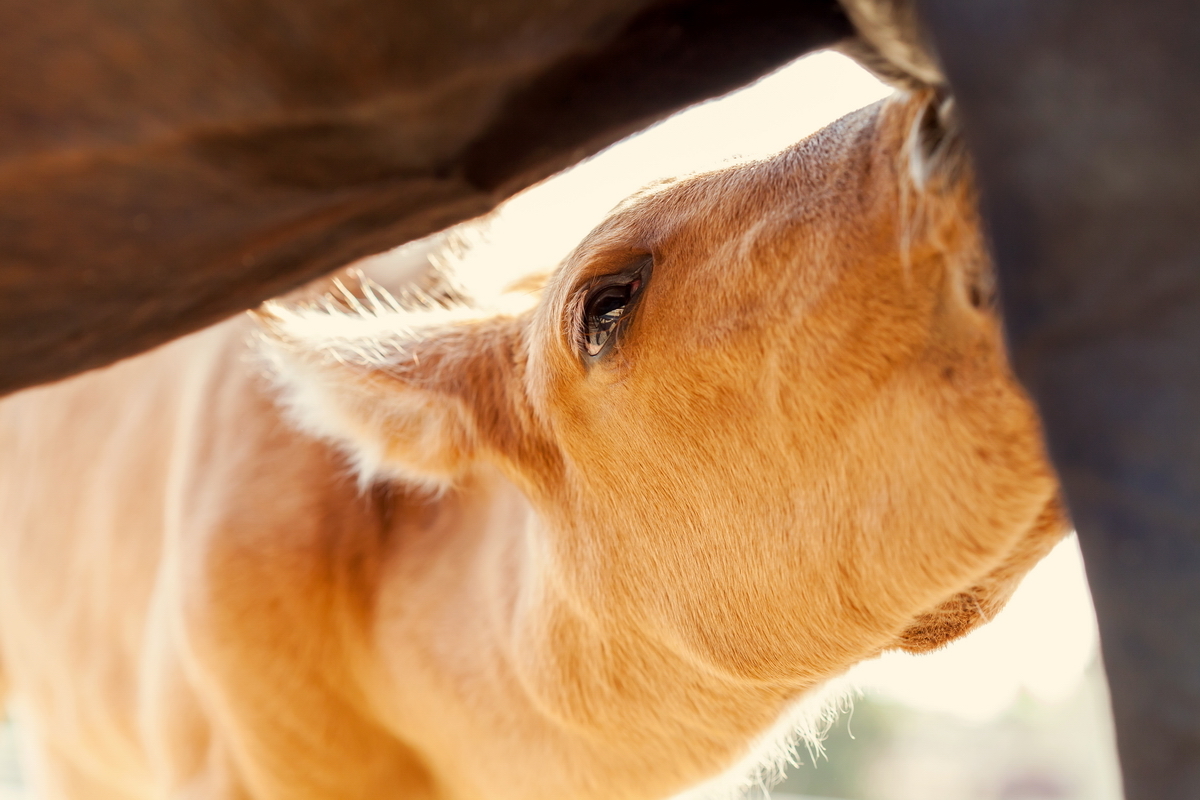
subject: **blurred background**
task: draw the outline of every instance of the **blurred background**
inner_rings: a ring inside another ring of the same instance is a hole
[[[1120,800],[1121,788],[1107,690],[1098,655],[1096,627],[1076,540],[1072,535],[1030,573],[1007,608],[993,622],[939,652],[921,657],[897,653],[860,665],[848,676],[862,693],[830,728],[821,754],[801,753],[771,794],[779,800],[810,796],[862,800]]]
[[[989,625],[940,652],[922,656],[891,654],[856,668],[847,678],[855,689],[851,708],[829,727],[822,749],[801,747],[770,795],[780,800],[1119,800],[1121,793],[1106,687],[1098,660],[1096,625],[1074,537],[1064,542],[1030,574],[1006,610]],[[651,181],[771,155],[850,111],[886,96],[889,90],[846,57],[821,52],[798,61],[744,90],[686,111],[513,198],[490,218],[459,266],[468,280],[494,280],[550,269],[621,199]],[[9,719],[0,724],[0,800],[37,800],[25,792],[16,757],[17,732]],[[746,788],[753,799],[766,796],[760,786]]]

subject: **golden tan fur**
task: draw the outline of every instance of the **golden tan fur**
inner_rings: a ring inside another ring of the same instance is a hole
[[[577,248],[529,312],[504,315],[375,312],[337,316],[276,306],[266,312],[276,387],[245,345],[253,323],[235,320],[108,369],[11,398],[0,407],[0,648],[5,672],[44,760],[48,799],[370,800],[607,800],[667,797],[728,767],[804,693],[885,648],[929,649],[965,632],[1001,606],[1019,578],[1065,530],[1034,413],[1005,362],[968,184],[959,177],[913,184],[905,150],[931,99],[913,94],[853,114],[773,159],[656,187],[620,207]],[[654,268],[614,350],[593,362],[580,354],[576,330],[582,291],[649,254]],[[377,477],[361,490],[346,452]]]

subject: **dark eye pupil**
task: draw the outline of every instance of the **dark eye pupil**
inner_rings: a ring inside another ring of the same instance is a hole
[[[587,300],[585,307],[584,331],[586,348],[589,355],[598,355],[608,341],[625,311],[632,293],[636,287],[637,283],[606,287],[599,290]]]
[[[589,310],[589,316],[598,317],[606,317],[612,315],[620,315],[628,301],[628,289],[619,293],[606,294],[594,300]]]

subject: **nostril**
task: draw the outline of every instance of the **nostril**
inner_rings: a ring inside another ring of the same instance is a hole
[[[975,310],[980,311],[992,310],[996,302],[996,289],[994,276],[989,264],[982,259],[965,272],[964,278],[966,299]]]
[[[969,289],[969,300],[972,306],[977,309],[982,309],[986,302],[985,294],[981,288],[977,284],[973,284]]]

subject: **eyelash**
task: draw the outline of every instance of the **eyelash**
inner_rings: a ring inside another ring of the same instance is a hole
[[[595,359],[604,354],[614,340],[646,282],[646,272],[643,268],[636,273],[609,277],[590,287],[581,304],[578,331],[579,346],[585,357]]]

